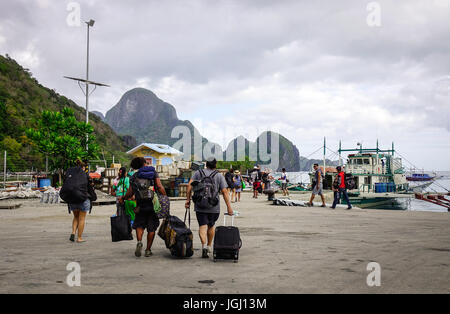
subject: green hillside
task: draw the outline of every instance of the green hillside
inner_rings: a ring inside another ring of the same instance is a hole
[[[11,171],[23,171],[33,169],[45,170],[45,158],[34,147],[25,134],[26,129],[37,126],[36,122],[43,110],[60,111],[66,106],[74,110],[76,118],[80,121],[85,120],[85,110],[66,97],[58,94],[53,90],[42,86],[32,75],[29,70],[25,69],[7,55],[5,57],[0,55],[0,142],[1,158],[3,162],[3,151],[7,150],[7,169]],[[110,159],[114,155],[116,161],[128,161],[129,157],[124,153],[129,149],[123,139],[114,132],[109,125],[104,123],[95,114],[90,113],[89,120],[94,129],[95,136],[103,152],[100,153],[99,159]]]

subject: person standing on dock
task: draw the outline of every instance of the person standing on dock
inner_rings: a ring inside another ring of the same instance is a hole
[[[253,186],[253,198],[258,198],[258,194],[259,192],[262,193],[262,184],[261,182],[262,178],[262,174],[259,166],[255,165],[253,169],[253,170],[250,171],[250,174]]]
[[[335,182],[333,185],[334,196],[334,200],[331,208],[334,209],[341,198],[342,193],[347,203],[348,207],[347,209],[349,210],[352,208],[348,195],[346,187],[345,174],[342,170],[341,166],[336,167],[338,173],[336,176]]]
[[[234,187],[235,189],[233,194],[232,199],[234,199],[234,202],[240,202],[242,187],[243,179],[239,170],[236,170],[234,176]]]
[[[314,206],[313,201],[316,195],[320,195],[322,202],[321,208],[322,207],[326,207],[324,195],[323,197],[323,181],[324,175],[318,164],[317,163],[313,166],[315,171],[314,175],[313,184],[312,194],[310,200],[306,205],[309,206]]]
[[[289,196],[289,192],[287,188],[288,179],[287,178],[286,169],[284,168],[282,168],[282,172],[281,176],[279,180],[281,184],[281,188],[283,192],[283,196]]]

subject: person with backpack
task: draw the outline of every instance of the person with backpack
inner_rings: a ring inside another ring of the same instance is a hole
[[[232,168],[230,168],[230,169],[225,175],[225,180],[227,184],[227,189],[230,197],[232,197],[233,194],[234,196],[235,190],[234,183],[233,176],[234,178],[233,174],[234,172]]]
[[[236,170],[234,173],[233,182],[234,180],[234,192],[232,198],[233,200],[234,198],[235,202],[240,202],[242,188],[243,180],[241,174],[239,170]]]
[[[192,200],[194,202],[196,215],[199,226],[199,235],[202,245],[202,258],[208,258],[215,233],[215,223],[219,217],[220,213],[220,204],[219,193],[221,192],[226,204],[228,214],[233,216],[233,211],[230,202],[229,194],[227,189],[228,185],[224,177],[216,169],[216,158],[209,158],[206,163],[206,169],[202,169],[195,172],[190,181],[187,188],[187,196],[185,208],[189,210],[191,203],[191,194],[193,189],[194,193]]]
[[[306,205],[309,206],[314,206],[313,201],[316,195],[320,195],[322,202],[321,208],[322,207],[326,207],[325,200],[323,193],[323,183],[324,175],[318,164],[316,162],[313,167],[315,171],[313,181],[313,185],[312,194],[310,200]]]
[[[68,169],[65,176],[64,182],[59,194],[64,201],[68,203],[68,211],[73,213],[72,230],[69,240],[75,243],[75,235],[77,235],[76,243],[81,243],[86,241],[82,238],[85,226],[86,213],[91,212],[92,206],[92,201],[95,201],[97,197],[94,190],[92,181],[86,171],[86,164],[78,159],[76,162],[76,166]]]
[[[120,197],[119,202],[122,203],[126,200],[130,200],[134,196],[136,200],[136,214],[133,227],[136,231],[136,235],[137,241],[135,253],[135,257],[141,257],[143,245],[142,240],[145,229],[147,229],[147,244],[145,252],[145,257],[148,257],[152,255],[151,249],[156,231],[159,225],[159,219],[153,208],[153,198],[156,197],[156,190],[158,190],[160,194],[165,196],[166,194],[165,190],[160,181],[159,176],[154,167],[150,166],[146,166],[146,160],[142,157],[136,157],[131,162],[131,167],[136,170],[137,170],[129,180],[130,184],[129,188],[124,196]]]
[[[253,169],[253,170],[250,171],[250,175],[253,183],[253,198],[258,198],[258,193],[262,193],[262,184],[261,182],[262,178],[262,174],[259,166],[255,165]]]
[[[347,208],[349,211],[352,207],[348,196],[346,183],[345,174],[340,165],[336,169],[338,172],[335,179],[333,183],[334,199],[333,203],[331,207],[332,209],[336,209],[335,208],[341,198],[341,194],[343,194],[348,206]]]

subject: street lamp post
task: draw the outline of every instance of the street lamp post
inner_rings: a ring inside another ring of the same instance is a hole
[[[86,124],[90,123],[89,122],[89,95],[94,91],[97,86],[102,86],[109,87],[109,85],[94,82],[89,80],[89,28],[94,26],[95,21],[91,19],[90,21],[86,22],[87,26],[87,52],[86,75],[86,79],[64,76],[65,78],[77,81],[83,93],[85,93],[86,99]],[[88,143],[87,143],[89,138],[87,134],[86,137],[86,151],[88,151]],[[91,92],[89,92],[89,85],[94,85],[94,90]],[[85,83],[85,90],[81,87],[81,83]]]
[[[89,22],[85,22],[87,25],[87,56],[86,75],[86,124],[90,123],[89,122],[89,82],[88,84],[89,78],[89,27],[93,27],[95,21],[91,19]]]

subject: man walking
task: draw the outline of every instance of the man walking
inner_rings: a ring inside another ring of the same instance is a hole
[[[189,210],[191,203],[191,194],[193,186],[194,188],[194,194],[193,198],[195,206],[196,215],[199,226],[199,235],[202,245],[202,258],[208,258],[215,233],[215,223],[219,217],[220,213],[220,205],[219,192],[221,192],[226,204],[228,214],[233,216],[233,211],[231,207],[228,190],[227,189],[228,186],[224,176],[219,173],[216,169],[216,164],[217,162],[215,158],[209,158],[206,163],[206,169],[199,170],[195,172],[190,181],[187,188],[187,199],[184,207]]]
[[[315,172],[314,174],[312,194],[310,200],[306,205],[309,206],[313,206],[313,201],[316,195],[320,195],[322,202],[321,208],[322,207],[326,207],[324,195],[323,197],[323,178],[324,176],[321,169],[320,169],[318,164],[317,163],[313,165]]]
[[[166,195],[165,190],[161,183],[159,176],[154,167],[146,166],[146,160],[141,157],[136,157],[131,162],[131,167],[136,170],[137,170],[130,179],[130,186],[125,196],[120,197],[120,203],[130,199],[135,196],[137,203],[137,211],[133,227],[136,231],[137,243],[135,253],[135,257],[141,257],[143,245],[142,240],[145,229],[147,229],[147,246],[145,252],[145,257],[148,257],[152,255],[151,249],[155,234],[155,232],[159,225],[159,220],[153,208],[153,197],[157,197],[156,190],[162,195]]]
[[[348,211],[352,208],[348,195],[346,187],[345,178],[345,174],[342,170],[341,166],[336,167],[338,173],[336,176],[336,186],[333,186],[334,194],[334,200],[331,208],[334,209],[341,198],[341,194],[343,194],[348,206]]]

